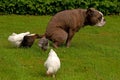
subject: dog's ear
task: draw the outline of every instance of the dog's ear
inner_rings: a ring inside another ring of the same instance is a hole
[[[95,11],[95,9],[93,8],[88,8],[86,14],[89,16],[93,16]]]

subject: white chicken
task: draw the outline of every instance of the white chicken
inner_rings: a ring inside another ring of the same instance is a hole
[[[44,65],[47,69],[46,75],[47,74],[48,76],[52,76],[55,77],[56,72],[60,69],[60,59],[59,58],[53,49],[51,49],[49,53],[49,55],[47,59],[44,64]]]
[[[18,47],[19,47],[24,37],[25,36],[30,34],[30,32],[27,32],[18,34],[14,33],[11,33],[13,34],[8,37],[8,41],[9,41],[14,45]]]

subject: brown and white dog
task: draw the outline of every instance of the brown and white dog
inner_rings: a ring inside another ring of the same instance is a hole
[[[78,30],[79,32],[79,29],[87,25],[96,26],[102,26],[106,23],[102,13],[99,11],[93,8],[88,8],[90,9],[79,9],[67,10],[59,12],[50,19],[52,20],[50,20],[46,29],[46,31],[44,35],[45,37],[53,42],[53,46],[56,48],[60,45],[65,42],[67,47],[71,46],[70,45],[70,43],[73,37]]]

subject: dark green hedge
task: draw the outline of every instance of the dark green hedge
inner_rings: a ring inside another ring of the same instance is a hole
[[[82,8],[86,8],[93,7],[101,11],[106,15],[113,14],[120,14],[120,1],[116,0],[0,0],[0,14],[18,14],[23,15],[27,14],[34,15],[52,15],[60,11],[68,9]]]

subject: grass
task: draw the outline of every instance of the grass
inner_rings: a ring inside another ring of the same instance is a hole
[[[80,30],[74,37],[71,44],[70,48],[67,48],[64,46],[59,47],[58,49],[54,49],[60,58],[61,62],[61,69],[58,71],[57,76],[57,80],[119,80],[120,78],[120,27],[120,16],[106,16],[105,19],[106,17],[107,22],[105,26],[101,28],[88,26]],[[0,80],[53,80],[53,78],[45,76],[45,71],[46,71],[43,65],[48,55],[49,51],[44,52],[39,48],[37,44],[38,40],[36,40],[36,41],[32,47],[27,49],[21,48],[17,48],[13,46],[9,43],[7,39],[10,34],[14,32],[18,33],[23,32],[29,31],[32,33],[36,33],[43,34],[47,25],[48,21],[50,20],[51,16],[24,16],[10,15],[6,15],[4,16],[0,16]]]

